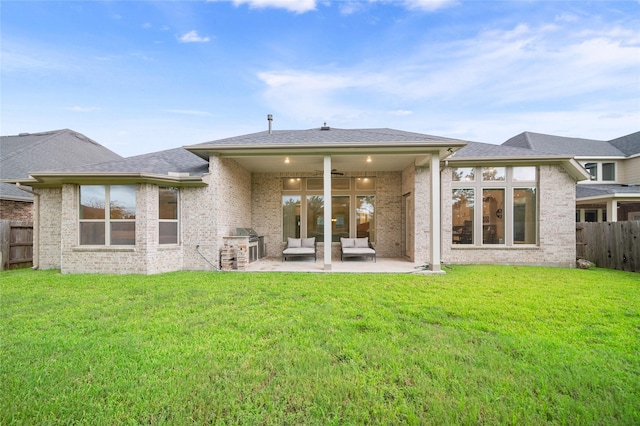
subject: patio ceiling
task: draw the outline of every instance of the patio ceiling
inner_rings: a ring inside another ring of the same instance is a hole
[[[247,170],[253,173],[323,173],[324,155],[279,155],[267,156],[245,156],[223,155],[228,158],[232,158]],[[358,154],[354,155],[332,155],[332,168],[340,172],[354,172],[401,171],[412,163],[425,161],[429,156],[423,154],[375,154],[369,155]],[[371,162],[367,162],[367,157],[371,157]],[[284,161],[288,158],[289,162]]]

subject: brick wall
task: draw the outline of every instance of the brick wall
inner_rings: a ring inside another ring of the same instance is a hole
[[[184,269],[206,270],[213,268],[206,260],[218,266],[220,251],[224,246],[223,236],[235,235],[235,227],[247,227],[252,226],[251,193],[251,174],[242,168],[235,160],[213,156],[210,159],[209,175],[204,178],[209,186],[202,188],[183,188],[182,222],[184,253]]]
[[[33,202],[22,201],[6,200],[2,199],[4,200],[0,200],[0,218],[4,220],[10,220],[33,221]]]
[[[498,247],[460,247],[452,244],[452,203],[451,196],[452,190],[451,169],[447,167],[442,171],[442,261],[446,263],[461,263],[527,264],[572,267],[575,262],[575,182],[561,166],[551,165],[539,166],[539,245],[535,247],[528,246]]]
[[[40,194],[40,210],[38,226],[39,230],[39,240],[38,267],[41,269],[61,269],[61,224],[62,188],[40,188],[36,191]]]

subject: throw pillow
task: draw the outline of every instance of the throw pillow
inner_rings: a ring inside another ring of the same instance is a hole
[[[341,244],[343,248],[354,248],[355,246],[355,240],[351,238],[341,238]]]
[[[358,248],[368,248],[369,246],[368,241],[368,237],[363,237],[365,238],[356,238],[355,241],[355,247]]]
[[[301,239],[295,238],[290,238],[289,236],[288,240],[288,244],[287,244],[289,248],[300,248],[301,246]]]
[[[304,248],[314,248],[315,241],[315,237],[311,237],[313,238],[303,238],[301,241],[301,246]]]

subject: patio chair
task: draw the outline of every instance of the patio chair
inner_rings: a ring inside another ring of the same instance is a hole
[[[315,263],[317,260],[317,245],[315,236],[310,238],[288,238],[287,244],[282,253],[282,261],[284,262],[287,258],[296,257],[313,257]]]
[[[344,257],[371,257],[374,262],[376,262],[376,252],[367,236],[362,238],[340,238],[341,248],[341,261],[344,261]]]

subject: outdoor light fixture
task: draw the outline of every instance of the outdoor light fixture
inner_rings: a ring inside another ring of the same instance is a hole
[[[367,156],[366,162],[369,163],[373,162],[372,161],[372,160],[371,156]]]
[[[290,161],[289,157],[285,157],[284,163],[287,164],[291,163],[290,162]]]

